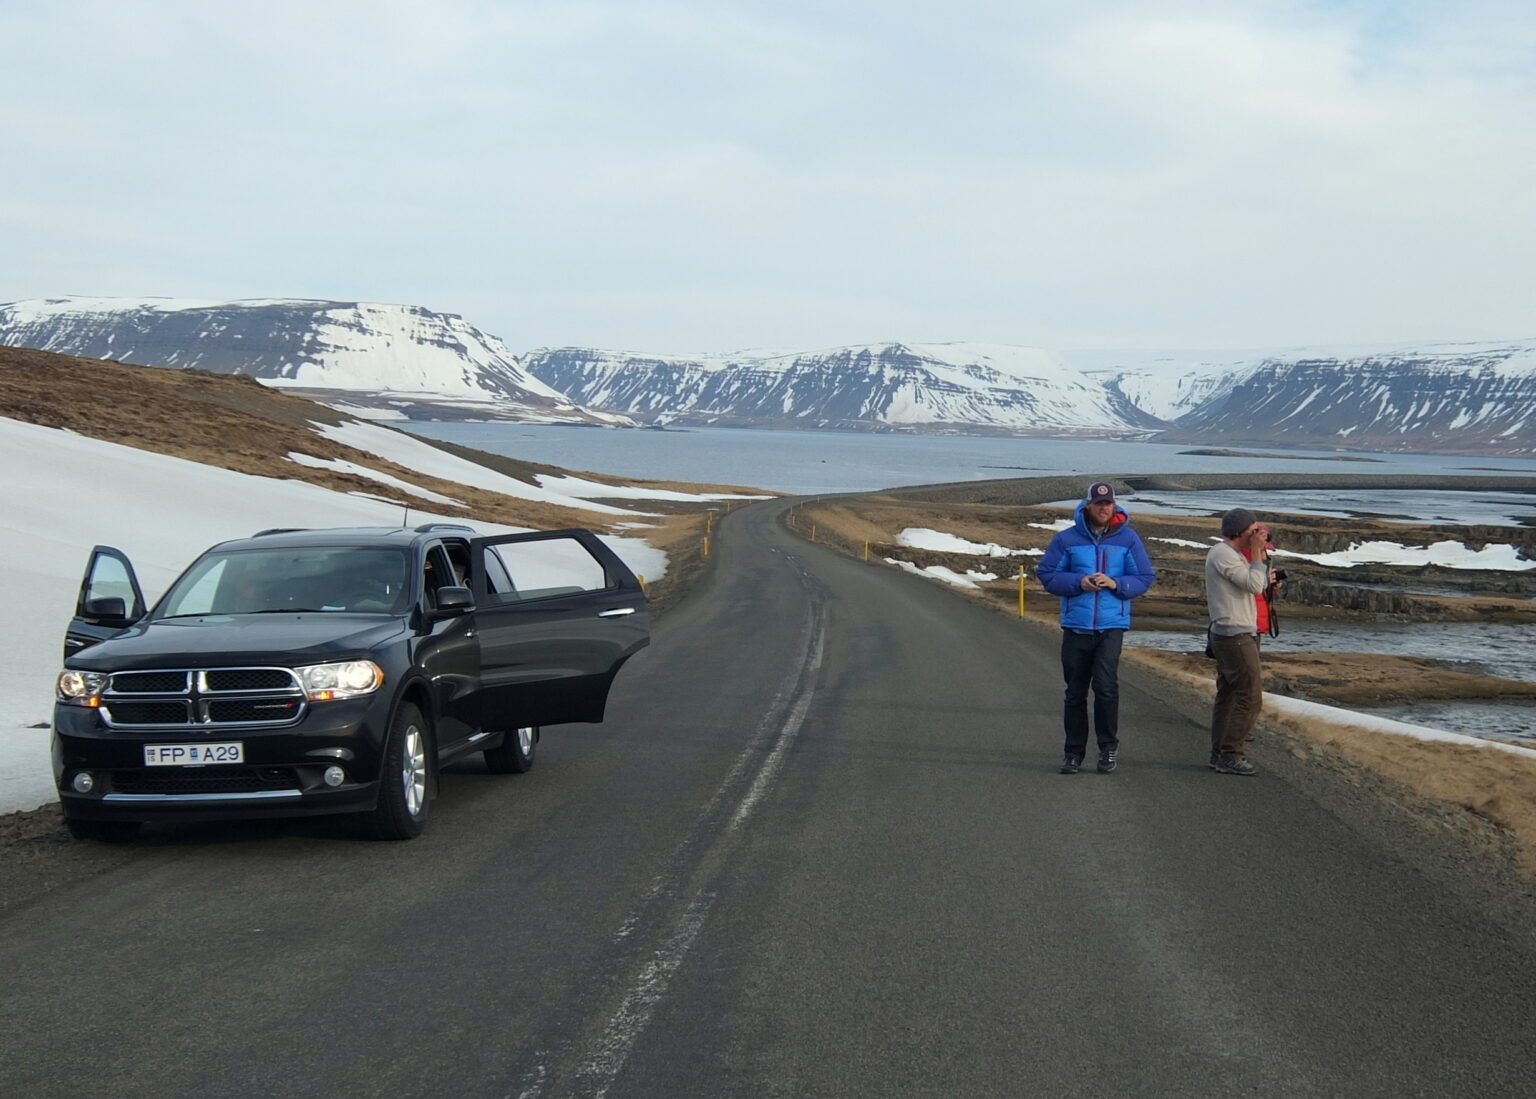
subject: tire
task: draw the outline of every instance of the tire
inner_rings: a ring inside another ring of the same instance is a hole
[[[508,730],[504,733],[501,744],[494,748],[486,749],[483,754],[489,772],[500,774],[515,773],[525,773],[532,768],[540,733],[539,728],[530,726]]]
[[[66,817],[65,826],[73,837],[78,840],[93,840],[109,843],[125,843],[134,839],[139,833],[141,826],[140,822],[130,821],[75,819]]]
[[[366,829],[374,838],[382,840],[408,840],[420,835],[424,828],[430,804],[431,782],[431,732],[419,709],[414,704],[401,704],[393,717],[384,750],[378,802],[374,810],[366,816]]]

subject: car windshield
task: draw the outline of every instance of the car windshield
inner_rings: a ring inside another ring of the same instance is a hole
[[[312,546],[299,548],[262,548],[210,554],[198,560],[175,584],[155,610],[154,618],[309,611],[390,614],[402,614],[409,604],[409,562],[404,549]]]

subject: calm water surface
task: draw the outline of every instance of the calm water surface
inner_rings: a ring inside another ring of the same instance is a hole
[[[1369,463],[1326,460],[1342,452],[1297,451],[1278,459],[1217,457],[1183,454],[1188,445],[1059,439],[1018,439],[713,428],[661,431],[486,423],[400,423],[410,432],[516,458],[580,470],[641,478],[748,485],[794,494],[876,490],[918,484],[1079,473],[1088,481],[1100,475],[1131,472],[1308,472],[1388,474],[1473,474],[1494,478],[1512,475],[1536,476],[1536,460],[1400,454],[1371,456]]]

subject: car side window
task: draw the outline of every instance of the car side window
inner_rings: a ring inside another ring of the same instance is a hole
[[[486,589],[495,602],[507,602],[521,599],[520,595],[495,548],[489,548],[484,553],[482,559],[484,565]]]
[[[453,583],[457,586],[469,586],[469,549],[467,545],[461,542],[444,542],[444,549],[454,578]]]
[[[570,538],[554,538],[523,542],[516,542],[487,547],[485,557],[487,580],[498,592],[499,601],[535,599],[605,590],[612,586],[604,566],[577,540]]]
[[[136,594],[125,563],[115,556],[102,555],[93,559],[93,569],[86,582],[83,598],[87,600],[106,598],[121,598],[125,608],[131,616],[137,607]]]
[[[455,576],[449,561],[441,545],[433,545],[428,550],[424,560],[423,571],[423,595],[427,607],[433,610],[437,605],[437,591],[444,587],[461,586],[462,582]]]

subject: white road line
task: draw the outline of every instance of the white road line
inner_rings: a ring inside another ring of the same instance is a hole
[[[744,750],[700,816],[705,821],[747,772],[753,759],[763,760],[724,831],[714,839],[718,857],[723,861],[742,833],[742,827],[765,797],[783,767],[784,760],[810,709],[825,647],[825,622],[816,605],[807,624],[808,642],[803,649],[807,655],[795,673],[785,681],[766,714],[761,734]],[[585,1083],[584,1092],[600,1099],[607,1094],[701,930],[713,906],[715,895],[700,888],[662,945],[644,965],[597,1042],[582,1063],[577,1077]],[[686,860],[677,857],[697,844],[703,829],[695,829],[679,848],[672,861],[676,869],[655,879],[638,909],[625,920],[611,941],[619,945],[640,925],[644,909],[657,897],[681,889]],[[761,755],[761,742],[789,696],[789,702],[766,758]],[[543,1088],[541,1080],[523,1099],[534,1099]]]

